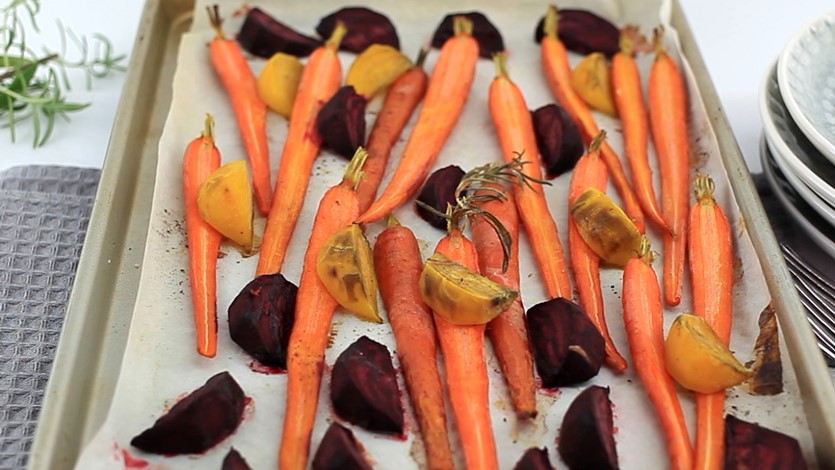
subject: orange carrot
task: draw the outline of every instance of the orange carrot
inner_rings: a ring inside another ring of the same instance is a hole
[[[537,414],[536,403],[536,386],[533,368],[533,360],[528,340],[524,308],[519,296],[508,309],[488,324],[487,331],[506,381],[518,419],[534,418]],[[481,274],[494,281],[518,292],[520,280],[518,252],[519,218],[512,193],[506,192],[504,187],[493,183],[492,188],[506,193],[507,200],[494,199],[479,204],[480,208],[492,214],[507,230],[510,236],[510,254],[506,269],[504,269],[504,252],[500,238],[492,226],[482,219],[475,219],[472,225],[472,237],[478,253],[479,267]]]
[[[733,244],[730,226],[726,215],[713,196],[714,190],[713,182],[709,177],[697,176],[695,183],[696,201],[691,210],[688,243],[694,314],[703,317],[725,343],[729,344],[732,324],[734,272]],[[694,469],[721,469],[724,462],[724,414],[725,392],[721,391],[710,394],[697,394],[696,459]]]
[[[364,169],[366,176],[357,189],[357,193],[360,201],[360,211],[364,212],[371,205],[375,198],[380,184],[382,180],[391,151],[411,117],[414,111],[425,95],[428,81],[428,77],[422,66],[427,50],[422,50],[416,64],[395,80],[389,88],[385,99],[368,139],[367,148],[369,156]]]
[[[258,275],[280,272],[290,240],[303,205],[313,165],[320,149],[322,140],[316,127],[316,121],[320,108],[338,91],[342,78],[342,71],[337,51],[346,30],[342,23],[338,23],[330,39],[310,56],[301,78],[292,111],[288,133],[282,155],[276,185],[275,197],[268,216],[262,243],[257,271]]]
[[[200,186],[220,164],[220,153],[214,144],[213,135],[214,119],[207,113],[204,133],[190,143],[185,152],[183,164],[183,187],[189,260],[189,275],[192,297],[193,313],[195,321],[198,354],[208,357],[215,357],[217,348],[217,261],[222,235],[201,218],[197,201]]]
[[[611,69],[613,94],[623,128],[625,153],[630,166],[636,195],[643,211],[653,222],[665,231],[670,230],[656,201],[652,175],[647,152],[649,128],[648,117],[643,95],[640,74],[633,53],[631,40],[625,35],[620,38],[621,51],[613,56]]]
[[[671,461],[671,468],[678,470],[688,470],[692,468],[694,456],[680,402],[677,395],[674,382],[666,370],[664,349],[663,326],[663,310],[659,286],[655,272],[651,265],[652,257],[648,240],[643,238],[640,257],[632,258],[624,269],[622,298],[624,322],[634,366],[655,408],[666,436],[667,446]]]
[[[435,470],[455,468],[448,435],[443,390],[437,359],[438,347],[431,309],[423,302],[418,285],[423,266],[417,240],[411,230],[390,219],[389,226],[377,238],[374,248],[374,262],[377,274],[379,288],[394,334],[407,388],[416,414],[426,450],[428,467]]]
[[[589,144],[594,137],[598,135],[600,131],[591,112],[586,104],[574,91],[571,84],[571,74],[567,51],[564,45],[557,35],[558,13],[556,7],[550,6],[545,17],[545,34],[541,42],[541,58],[545,74],[550,87],[560,103],[570,115],[580,130],[585,142]],[[623,201],[625,211],[641,232],[645,231],[644,217],[640,205],[634,192],[630,185],[617,155],[608,143],[604,143],[601,149],[601,154],[611,174],[614,183]]]
[[[212,7],[207,7],[212,25],[216,32],[216,36],[210,43],[210,59],[231,101],[252,171],[252,177],[256,202],[261,213],[265,215],[269,212],[272,199],[271,178],[266,122],[267,108],[257,92],[257,82],[236,40],[225,38],[222,29],[222,22],[217,4]]]
[[[495,60],[497,67],[497,74],[490,87],[488,101],[494,125],[497,131],[503,158],[507,163],[518,157],[523,162],[522,171],[533,180],[541,180],[539,153],[533,128],[532,118],[521,91],[509,78],[504,63],[503,55],[497,55]],[[556,224],[549,210],[543,190],[539,183],[514,185],[514,193],[519,214],[530,240],[545,286],[547,294],[550,298],[562,297],[571,299],[572,295],[568,270]]]
[[[674,306],[680,303],[686,253],[687,223],[689,209],[689,147],[687,121],[687,96],[682,76],[675,61],[667,55],[661,43],[660,32],[656,34],[656,58],[651,69],[649,85],[649,113],[654,144],[658,154],[661,174],[662,211],[672,233],[665,233],[663,238],[664,266],[663,280],[665,301],[669,305]]]
[[[435,313],[434,317],[437,334],[443,355],[448,394],[455,419],[467,468],[485,470],[498,470],[497,451],[492,426],[489,397],[489,380],[487,375],[484,338],[485,325],[455,325]],[[436,247],[435,251],[474,271],[478,271],[478,255],[472,242],[465,237],[458,227],[452,229],[446,237],[442,238]]]
[[[478,44],[472,36],[472,24],[466,17],[456,17],[454,21],[455,36],[447,40],[442,48],[430,80],[424,101],[414,128],[409,138],[401,160],[391,180],[381,195],[359,218],[359,223],[370,223],[382,218],[404,203],[418,191],[431,170],[442,148],[455,126],[467,100],[474,77],[476,64],[478,59]]]
[[[352,222],[359,213],[355,189],[362,173],[361,169],[367,155],[360,149],[349,164],[342,182],[328,190],[320,201],[305,256],[297,297],[294,323],[288,347],[287,360],[287,396],[284,425],[279,454],[279,468],[283,470],[302,470],[307,467],[311,434],[315,419],[322,373],[325,363],[325,351],[328,341],[331,321],[338,304],[322,283],[317,273],[317,259],[319,251],[330,236]]]
[[[569,217],[569,242],[570,258],[580,303],[605,340],[606,364],[615,371],[621,372],[627,368],[626,361],[617,349],[609,333],[605,317],[602,290],[600,280],[600,258],[585,242],[580,234],[573,217]],[[577,163],[573,171],[569,191],[569,205],[571,206],[582,193],[591,187],[605,193],[607,182],[607,174],[605,162],[600,158],[598,145],[606,135],[602,133],[600,138],[593,141],[588,151]]]

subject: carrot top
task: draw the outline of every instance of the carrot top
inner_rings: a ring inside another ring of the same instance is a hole
[[[714,200],[715,184],[712,178],[704,175],[698,174],[694,183],[696,200],[701,204],[711,204]]]
[[[216,31],[216,38],[221,39],[226,39],[222,29],[223,18],[220,16],[219,7],[218,3],[210,6],[208,4],[206,7],[212,28]]]
[[[558,29],[559,15],[557,7],[554,5],[549,5],[545,17],[543,26],[544,32],[546,36],[552,39],[558,39]]]
[[[364,178],[364,173],[362,169],[368,157],[367,151],[362,147],[358,147],[346,168],[341,184],[352,187],[355,190],[360,181]]]
[[[326,46],[335,50],[338,49],[343,39],[348,31],[346,25],[341,21],[337,21],[334,29],[331,35],[325,43]]]

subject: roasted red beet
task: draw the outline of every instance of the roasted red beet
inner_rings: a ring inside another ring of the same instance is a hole
[[[529,448],[523,455],[514,467],[514,470],[553,470],[553,466],[552,466],[548,456],[548,452],[546,448]]]
[[[245,286],[228,307],[228,318],[230,334],[233,341],[263,365],[282,369],[286,369],[287,349],[294,320],[294,313],[298,287],[277,273],[257,277]]]
[[[465,16],[473,22],[473,36],[479,44],[479,53],[480,57],[490,59],[494,54],[505,50],[503,39],[501,34],[498,30],[483,13],[477,12],[462,12],[460,13],[455,13],[445,16],[433,35],[431,45],[436,48],[441,48],[446,41],[454,35],[453,21],[455,16]]]
[[[417,200],[445,215],[448,205],[455,205],[455,191],[465,173],[461,168],[455,165],[451,165],[435,171],[428,177],[423,187],[417,197]],[[419,216],[433,226],[445,231],[447,228],[447,220],[429,209],[420,204],[416,204],[416,209]]]
[[[353,156],[359,146],[364,145],[366,128],[365,117],[366,99],[355,91],[354,87],[349,84],[339,89],[335,95],[321,108],[317,117],[317,129],[322,138],[323,145],[332,150],[339,155],[349,159]]]
[[[600,333],[579,305],[565,298],[556,298],[531,307],[527,313],[528,332],[536,366],[544,387],[549,388],[581,383],[597,375],[604,357],[604,341]]]
[[[351,52],[360,53],[372,44],[383,44],[399,49],[400,45],[398,36],[394,25],[385,15],[365,7],[346,7],[332,13],[321,19],[315,30],[324,38],[330,37],[338,21],[342,21],[348,32],[340,44],[340,49]]]
[[[300,57],[306,57],[322,44],[319,40],[304,35],[277,20],[259,8],[251,8],[248,12],[237,38],[240,45],[249,52],[259,57],[268,58],[278,52],[282,52]]]
[[[395,372],[388,349],[383,345],[363,336],[344,351],[338,357],[332,369],[331,390],[331,399],[336,413],[340,418],[371,431],[399,435],[403,435],[404,413]]]
[[[553,103],[541,107],[532,112],[533,125],[542,163],[546,170],[547,177],[551,179],[571,170],[582,156],[584,151],[584,147],[581,134],[575,123],[564,109],[558,105]]]
[[[317,450],[312,462],[312,470],[371,470],[371,466],[367,461],[362,447],[349,429],[337,423],[332,423],[326,432]]]
[[[795,438],[787,435],[735,417],[727,414],[726,419],[725,448],[725,470],[804,470],[808,467],[799,444]]]
[[[245,405],[245,396],[241,388],[228,372],[222,372],[212,377],[202,386],[177,403],[166,413],[155,421],[153,425],[131,440],[131,445],[147,452],[158,454],[173,455],[202,453],[211,448],[232,434],[240,424]]]
[[[558,451],[564,462],[572,469],[582,469],[591,468],[603,470],[619,468],[614,436],[612,404],[609,398],[609,389],[594,385],[587,388],[576,397],[565,413],[560,429],[558,443]]]
[[[588,10],[576,9],[560,9],[557,30],[558,36],[567,49],[584,55],[594,52],[601,52],[610,58],[619,51],[620,30],[609,21]],[[535,40],[538,44],[544,35],[544,17],[538,21],[535,32]]]
[[[237,450],[232,447],[225,457],[223,461],[221,470],[251,470],[250,466]]]

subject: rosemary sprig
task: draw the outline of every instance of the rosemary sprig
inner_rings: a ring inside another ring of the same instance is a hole
[[[45,48],[40,55],[30,48],[27,41],[27,23],[35,32],[39,32],[37,17],[41,10],[41,0],[10,0],[6,5],[0,7],[0,127],[9,129],[11,141],[16,142],[18,126],[25,122],[32,123],[34,148],[44,145],[53,133],[57,118],[69,120],[70,114],[84,109],[91,104],[69,101],[65,93],[72,88],[68,69],[80,70],[85,74],[87,89],[92,88],[93,79],[107,77],[113,73],[126,70],[123,64],[125,56],[116,54],[110,41],[104,35],[96,34],[90,39],[75,34],[59,22],[58,27],[61,40],[60,49],[56,51]],[[70,45],[77,53],[70,59]]]

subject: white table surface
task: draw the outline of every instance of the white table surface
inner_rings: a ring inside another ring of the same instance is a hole
[[[786,1],[782,0],[680,0],[745,157],[752,172],[760,172],[758,145],[761,128],[757,100],[758,91],[765,73],[794,33],[815,18],[833,8],[831,2],[823,0]],[[80,76],[70,96],[72,100],[93,102],[89,109],[73,116],[71,124],[60,123],[48,144],[38,149],[31,147],[31,134],[25,131],[19,132],[17,143],[11,144],[7,130],[0,130],[0,170],[21,164],[54,164],[91,167],[102,166],[125,74],[118,74],[109,78],[97,81],[91,91],[86,90]],[[40,15],[40,25],[47,44],[57,44],[56,18],[79,34],[103,33],[113,41],[115,50],[127,53],[131,50],[144,0],[123,0],[119,2],[118,14],[113,14],[113,3],[107,0],[85,0],[83,9],[78,7],[82,2],[66,0],[43,1],[43,10]]]

